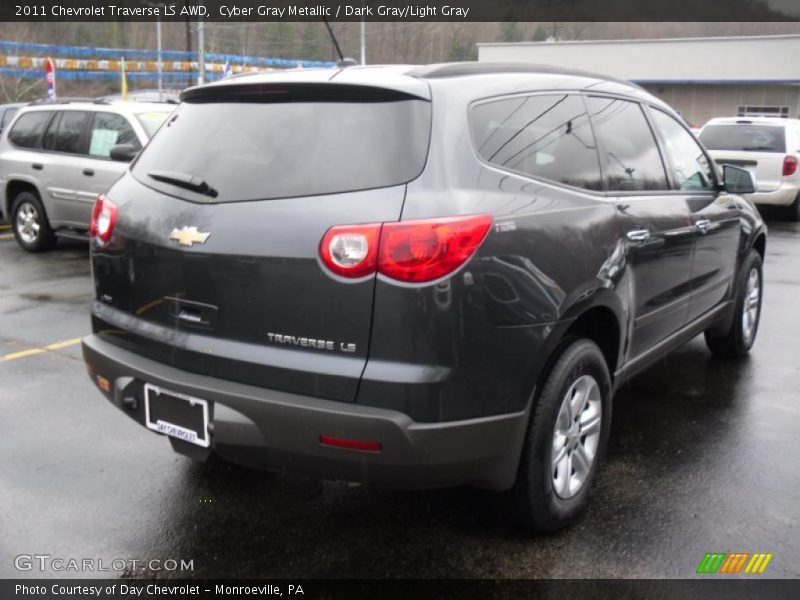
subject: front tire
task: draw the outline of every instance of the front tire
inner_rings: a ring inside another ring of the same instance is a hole
[[[756,251],[751,250],[743,264],[737,284],[734,317],[727,331],[709,330],[705,332],[706,344],[713,354],[724,357],[740,357],[746,355],[754,344],[759,326],[763,293],[763,272],[761,255]]]
[[[12,204],[10,219],[14,235],[17,242],[24,250],[34,253],[50,249],[55,245],[55,236],[50,226],[43,206],[37,195],[29,191],[23,191],[16,196]]]
[[[561,529],[573,523],[588,503],[591,487],[606,447],[611,419],[611,382],[604,356],[595,343],[587,339],[577,339],[564,347],[548,372],[534,405],[513,493],[517,502],[518,514],[523,525],[531,530],[549,532]]]

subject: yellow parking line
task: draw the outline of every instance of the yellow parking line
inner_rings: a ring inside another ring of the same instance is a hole
[[[37,348],[33,348],[8,354],[0,357],[0,361],[8,361],[16,359],[44,353],[48,351],[52,351],[78,344],[81,340],[81,338],[75,338],[73,339],[57,342]]]
[[[14,235],[12,234],[3,234],[1,235],[0,236],[0,240],[2,240],[13,239]]]
[[[11,225],[9,224],[0,224],[0,230],[9,229],[11,229]]]

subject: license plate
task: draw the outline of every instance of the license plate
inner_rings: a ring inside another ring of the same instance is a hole
[[[207,448],[210,444],[208,432],[209,412],[208,401],[158,387],[151,384],[144,384],[146,426],[151,430]]]

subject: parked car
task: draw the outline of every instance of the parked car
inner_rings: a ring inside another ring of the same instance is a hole
[[[24,101],[19,103],[13,103],[0,105],[0,135],[2,132],[11,121],[19,108],[28,105]]]
[[[744,168],[752,172],[758,182],[758,189],[750,198],[755,204],[784,207],[790,220],[800,221],[800,173],[797,166],[800,161],[800,120],[771,117],[716,118],[709,121],[702,130],[700,138],[717,164],[729,164]]]
[[[741,356],[753,346],[759,322],[766,232],[756,209],[739,195],[755,190],[750,173],[727,165],[721,181],[705,150],[668,106],[635,85],[593,74],[535,67],[467,63],[418,67],[351,68],[254,75],[186,90],[182,102],[134,164],[94,206],[92,260],[96,296],[91,305],[93,334],[83,339],[83,354],[91,377],[107,399],[139,424],[169,437],[174,449],[202,460],[213,452],[230,461],[382,486],[422,488],[469,484],[493,490],[513,490],[522,524],[549,532],[574,522],[586,502],[608,439],[614,391],[626,380],[701,332],[715,355]]]
[[[36,252],[53,247],[57,235],[64,237],[84,237],[88,230],[91,211],[98,194],[106,191],[127,168],[127,164],[144,145],[174,107],[162,104],[128,103],[111,104],[85,101],[37,102],[20,109],[0,142],[0,204],[12,227],[17,243],[27,251]]]

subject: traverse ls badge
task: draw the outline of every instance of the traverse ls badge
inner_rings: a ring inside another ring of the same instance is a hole
[[[205,243],[211,234],[206,232],[199,232],[196,226],[189,227],[185,226],[180,229],[174,228],[168,239],[177,241],[179,245],[191,247],[196,243],[201,244]]]

